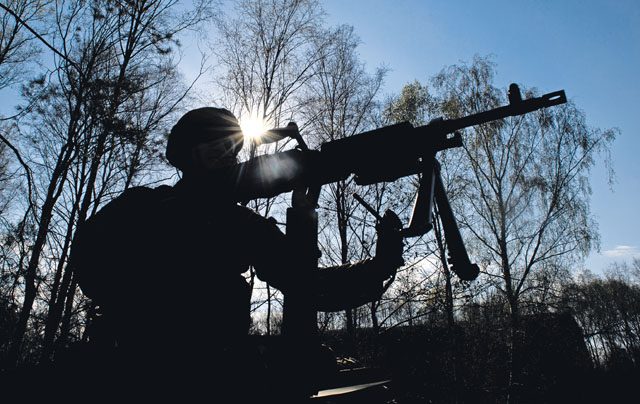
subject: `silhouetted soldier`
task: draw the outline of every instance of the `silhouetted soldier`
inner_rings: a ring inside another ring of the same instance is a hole
[[[162,186],[154,189],[143,187],[131,188],[103,208],[79,229],[73,245],[71,263],[75,268],[82,291],[96,303],[100,314],[91,337],[97,344],[113,347],[118,359],[111,362],[121,373],[115,382],[116,386],[126,385],[143,395],[188,394],[205,391],[213,397],[219,393],[205,389],[220,371],[226,381],[239,378],[251,389],[256,387],[248,379],[259,376],[260,363],[247,342],[250,319],[250,288],[243,274],[253,265],[259,278],[283,292],[306,286],[296,282],[296,264],[284,233],[277,226],[275,220],[266,218],[239,204],[233,198],[233,179],[227,169],[237,163],[237,155],[243,145],[243,136],[237,120],[227,109],[201,108],[186,113],[171,130],[166,151],[167,160],[184,174],[174,187]],[[314,273],[315,296],[310,296],[319,311],[345,310],[378,299],[383,291],[383,282],[391,277],[403,262],[399,219],[388,210],[379,226],[376,257],[351,265],[320,269]]]

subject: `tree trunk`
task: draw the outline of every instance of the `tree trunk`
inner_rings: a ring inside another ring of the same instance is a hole
[[[509,300],[510,310],[510,346],[508,370],[509,370],[508,392],[507,401],[509,403],[517,403],[520,401],[521,385],[520,377],[522,364],[520,359],[522,354],[521,349],[521,342],[520,317],[518,300],[516,296],[512,296]]]
[[[78,199],[74,204],[70,215],[61,256],[58,263],[48,308],[48,312],[45,329],[43,346],[40,361],[43,362],[48,361],[53,351],[55,335],[62,315],[64,300],[59,297],[64,296],[69,282],[65,281],[69,272],[68,265],[66,272],[64,269],[67,262],[67,257],[72,239],[74,227],[74,219],[78,209]],[[64,271],[64,279],[62,275]],[[60,283],[62,279],[62,286]]]
[[[453,402],[457,404],[459,391],[457,382],[458,368],[458,358],[457,351],[458,347],[457,334],[455,328],[452,282],[451,283],[452,275],[449,269],[446,253],[443,243],[441,228],[439,222],[439,216],[436,212],[434,219],[434,227],[435,237],[437,242],[440,261],[443,268],[443,272],[445,280],[445,314],[448,330],[448,344],[449,362],[451,374],[451,381],[450,386],[452,386],[450,393],[452,394]]]
[[[36,279],[41,255],[45,245],[55,205],[60,194],[65,180],[69,160],[73,152],[72,148],[68,142],[60,152],[56,166],[53,171],[49,184],[47,193],[39,219],[39,224],[36,238],[25,273],[25,295],[22,307],[19,316],[18,322],[12,338],[6,361],[8,366],[16,366],[19,360],[22,343],[27,327],[28,322],[37,293]],[[69,129],[69,135],[73,131]]]
[[[65,298],[64,312],[60,329],[60,336],[56,344],[58,350],[65,347],[70,333],[71,324],[71,320],[73,313],[73,308],[74,298],[76,293],[77,287],[77,281],[75,276],[76,275],[72,276],[71,284],[67,291]]]

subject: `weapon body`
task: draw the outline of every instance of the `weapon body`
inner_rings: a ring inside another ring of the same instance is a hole
[[[456,119],[435,119],[423,126],[415,127],[408,122],[403,122],[322,144],[319,152],[309,150],[301,139],[296,125],[292,122],[286,127],[269,131],[277,135],[269,137],[273,141],[288,136],[296,138],[303,147],[269,155],[259,156],[232,167],[232,176],[235,180],[234,191],[238,201],[271,197],[299,188],[332,183],[355,174],[357,184],[362,185],[395,180],[401,177],[421,173],[426,160],[441,150],[462,146],[462,140],[458,130],[512,116],[520,115],[566,102],[566,96],[563,90],[522,101],[517,85],[511,84],[509,94],[510,104],[505,106]]]
[[[355,175],[355,182],[360,185],[391,181],[408,175],[421,174],[420,184],[414,204],[412,216],[408,227],[402,230],[405,237],[420,236],[432,228],[433,203],[437,204],[444,230],[450,256],[451,269],[463,280],[474,280],[479,272],[477,265],[470,262],[440,177],[436,154],[440,150],[462,146],[461,129],[565,103],[566,97],[563,90],[524,100],[517,85],[511,83],[508,94],[509,104],[498,108],[455,119],[435,119],[423,126],[415,127],[408,122],[403,122],[322,144],[319,151],[308,150],[294,122],[285,127],[273,130],[267,134],[271,142],[288,136],[297,140],[300,147],[282,152],[257,157],[227,169],[224,176],[231,180],[235,198],[239,201],[271,197],[290,191],[304,189],[317,189],[322,185],[345,179],[351,175]]]

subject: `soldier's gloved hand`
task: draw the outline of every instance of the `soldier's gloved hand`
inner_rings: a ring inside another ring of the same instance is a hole
[[[403,239],[401,234],[402,224],[397,215],[391,210],[387,210],[384,215],[381,221],[377,224],[376,228],[378,235],[376,247],[376,253],[375,260],[379,264],[382,271],[381,275],[386,278],[395,274],[398,268],[405,264],[402,256],[403,252]]]

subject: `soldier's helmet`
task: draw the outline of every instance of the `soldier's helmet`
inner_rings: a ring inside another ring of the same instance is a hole
[[[224,165],[236,160],[237,155],[243,146],[243,135],[237,119],[229,110],[221,108],[205,107],[192,110],[183,115],[173,127],[168,138],[166,152],[167,160],[175,167],[184,171],[193,168],[194,164],[215,166],[220,164]]]

